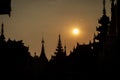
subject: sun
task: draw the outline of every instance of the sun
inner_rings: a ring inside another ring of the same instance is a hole
[[[74,35],[78,35],[80,31],[79,30],[78,28],[74,28],[72,31],[72,32]]]

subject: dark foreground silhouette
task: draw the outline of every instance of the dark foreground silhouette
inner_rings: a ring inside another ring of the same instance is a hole
[[[120,50],[118,44],[119,46],[120,36],[119,32],[120,22],[120,14],[118,9],[120,9],[120,0],[115,0],[117,1],[111,0],[111,19],[106,15],[105,2],[105,0],[103,0],[103,13],[102,17],[98,20],[100,26],[96,27],[97,34],[94,34],[94,36],[93,41],[90,41],[89,44],[81,44],[77,43],[77,46],[71,51],[69,56],[66,55],[66,45],[63,49],[62,44],[61,37],[59,34],[58,44],[56,50],[54,54],[51,58],[49,62],[47,58],[46,59],[44,43],[44,39],[42,39],[41,55],[37,57],[36,52],[34,57],[31,56],[29,52],[29,47],[24,46],[24,44],[22,40],[18,41],[10,39],[6,40],[4,34],[4,27],[3,23],[1,27],[0,38],[0,75],[1,73],[0,78],[7,79],[7,78],[12,79],[16,79],[16,80],[20,79],[22,80],[26,79],[41,80],[47,80],[45,79],[52,80],[80,80],[93,79],[97,80],[106,79],[115,79],[119,78],[120,66]]]

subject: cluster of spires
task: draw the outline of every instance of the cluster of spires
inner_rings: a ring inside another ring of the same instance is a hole
[[[64,53],[64,56],[66,56],[66,47],[65,45],[63,50],[61,39],[60,33],[59,36],[57,48],[55,54],[56,55],[60,55],[56,53],[60,53],[61,56],[61,53]],[[48,60],[45,54],[45,49],[44,44],[45,42],[43,36],[42,39],[41,43],[42,43],[41,49],[41,53],[39,58],[44,61],[48,62]],[[4,30],[4,24],[2,22],[1,31],[0,40],[3,41],[5,41]],[[36,56],[36,51],[34,54],[35,55],[33,56],[38,58],[37,54]],[[53,55],[52,57],[54,57]]]
[[[65,78],[67,79],[72,78],[73,80],[77,77],[80,79],[82,77],[80,73],[84,72],[90,75],[89,77],[93,76],[92,78],[99,75],[99,70],[100,72],[115,71],[120,69],[116,67],[120,65],[115,63],[119,63],[120,59],[118,58],[120,57],[119,52],[118,45],[120,38],[119,29],[120,25],[119,20],[120,18],[118,9],[119,9],[120,0],[116,0],[118,2],[116,4],[114,0],[111,0],[111,22],[106,14],[106,10],[105,7],[106,3],[105,0],[103,0],[103,14],[99,21],[97,22],[101,25],[98,27],[96,27],[97,33],[98,31],[97,36],[95,33],[94,35],[93,42],[89,41],[91,42],[88,44],[81,45],[78,43],[77,42],[77,47],[75,47],[68,57],[67,55],[66,57],[66,45],[63,50],[61,38],[60,33],[59,36],[58,43],[55,54],[54,54],[49,62],[45,54],[44,40],[43,37],[41,42],[42,44],[40,57],[39,58],[36,54],[36,52],[34,57],[29,56],[28,51],[24,45],[18,42],[10,41],[7,42],[4,44],[5,41],[4,30],[4,26],[2,22],[2,24],[0,38],[0,51],[7,54],[7,56],[4,54],[7,58],[6,59],[7,60],[2,62],[4,63],[13,62],[13,63],[12,67],[8,68],[8,70],[14,70],[14,65],[15,63],[15,74],[13,75],[16,75],[20,77],[23,74],[24,74],[26,78],[30,78],[32,76],[37,79],[38,78],[39,80],[42,76],[44,78],[51,77],[52,75],[52,78],[50,79],[57,80],[61,80]],[[6,51],[6,48],[13,53],[14,54],[8,54],[10,53]],[[16,60],[18,60],[18,62],[10,59],[13,58]],[[16,49],[16,45],[18,52],[14,51]],[[4,43],[3,44],[1,48],[1,43]],[[18,51],[21,51],[22,49],[23,53]],[[4,58],[3,57],[1,61],[5,59]],[[27,74],[23,73],[25,72],[27,72]],[[17,71],[16,70],[16,65],[17,67]],[[92,75],[91,72],[94,72]],[[86,76],[86,74],[83,76],[85,76],[84,79]],[[54,75],[56,76],[53,77],[53,74]],[[8,71],[7,71],[5,72],[10,72]],[[17,75],[16,72],[18,73]],[[33,75],[30,74],[32,73]]]
[[[117,32],[118,28],[116,28],[117,24],[116,26],[112,26],[114,25],[116,20],[115,21],[115,17],[112,17],[116,15],[115,11],[115,7],[113,6],[117,6],[115,4],[115,0],[111,0],[111,8],[112,6],[111,11],[111,24],[110,28],[108,28],[110,22],[109,17],[106,16],[106,10],[105,5],[106,7],[106,2],[107,1],[103,0],[103,15],[99,21],[100,24],[104,26],[97,27],[96,29],[98,32],[97,36],[96,34],[94,34],[93,43],[97,43],[97,41],[102,42],[104,42],[103,39],[104,38],[108,35],[118,35]],[[55,57],[56,56],[62,53],[65,53],[62,55],[66,56],[66,47],[65,45],[63,50],[61,39],[60,33],[59,36],[57,48],[55,53]],[[47,60],[45,53],[44,42],[45,42],[43,38],[42,37],[42,42],[41,40],[42,45],[40,58],[43,59],[45,59],[46,62]],[[0,40],[3,41],[5,41],[4,30],[4,25],[2,22],[1,31]],[[36,54],[35,52],[35,57],[38,57]],[[90,44],[93,44],[91,42],[90,40]],[[101,30],[104,29],[104,32]],[[118,4],[118,0],[117,0],[117,2]],[[54,57],[53,55],[52,58]],[[58,54],[56,53],[60,53]],[[108,31],[109,30],[109,33]]]

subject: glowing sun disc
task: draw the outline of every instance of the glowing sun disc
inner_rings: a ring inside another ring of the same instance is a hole
[[[75,28],[76,29],[72,29],[74,30],[72,31],[74,35],[78,35],[79,33],[79,29]]]

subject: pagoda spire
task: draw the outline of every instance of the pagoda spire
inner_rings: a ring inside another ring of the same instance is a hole
[[[4,24],[2,22],[1,31],[0,39],[4,41],[5,40],[4,33]]]
[[[63,50],[62,44],[61,37],[59,33],[58,43],[55,53],[53,54],[56,54],[52,56],[51,60],[55,61],[54,60],[60,61],[65,59],[64,58],[66,57],[66,48],[65,46]]]
[[[106,0],[103,0],[103,15],[106,15],[106,9],[105,4],[106,6]]]
[[[48,62],[48,60],[45,54],[44,41],[43,37],[41,42],[42,44],[40,59],[40,62],[43,64]]]
[[[57,50],[56,48],[57,53],[59,53],[63,52],[62,42],[61,41],[61,37],[59,33],[58,45],[57,46]]]
[[[109,18],[106,14],[106,7],[105,9],[106,2],[107,1],[103,0],[103,13],[102,17],[98,20],[98,24],[99,22],[100,26],[96,27],[97,34],[95,35],[94,33],[93,43],[95,44],[93,46],[95,50],[95,53],[97,50],[97,53],[99,49],[102,49],[103,45],[107,38],[108,34],[108,30],[110,22]]]
[[[116,16],[116,11],[115,7],[116,9],[115,0],[111,0],[111,20],[109,30],[109,36],[116,36],[117,31],[116,27],[117,29],[116,25],[117,27],[116,21],[117,17]]]
[[[41,42],[42,44],[41,54],[44,53],[45,53],[44,46],[44,40],[43,37]]]

